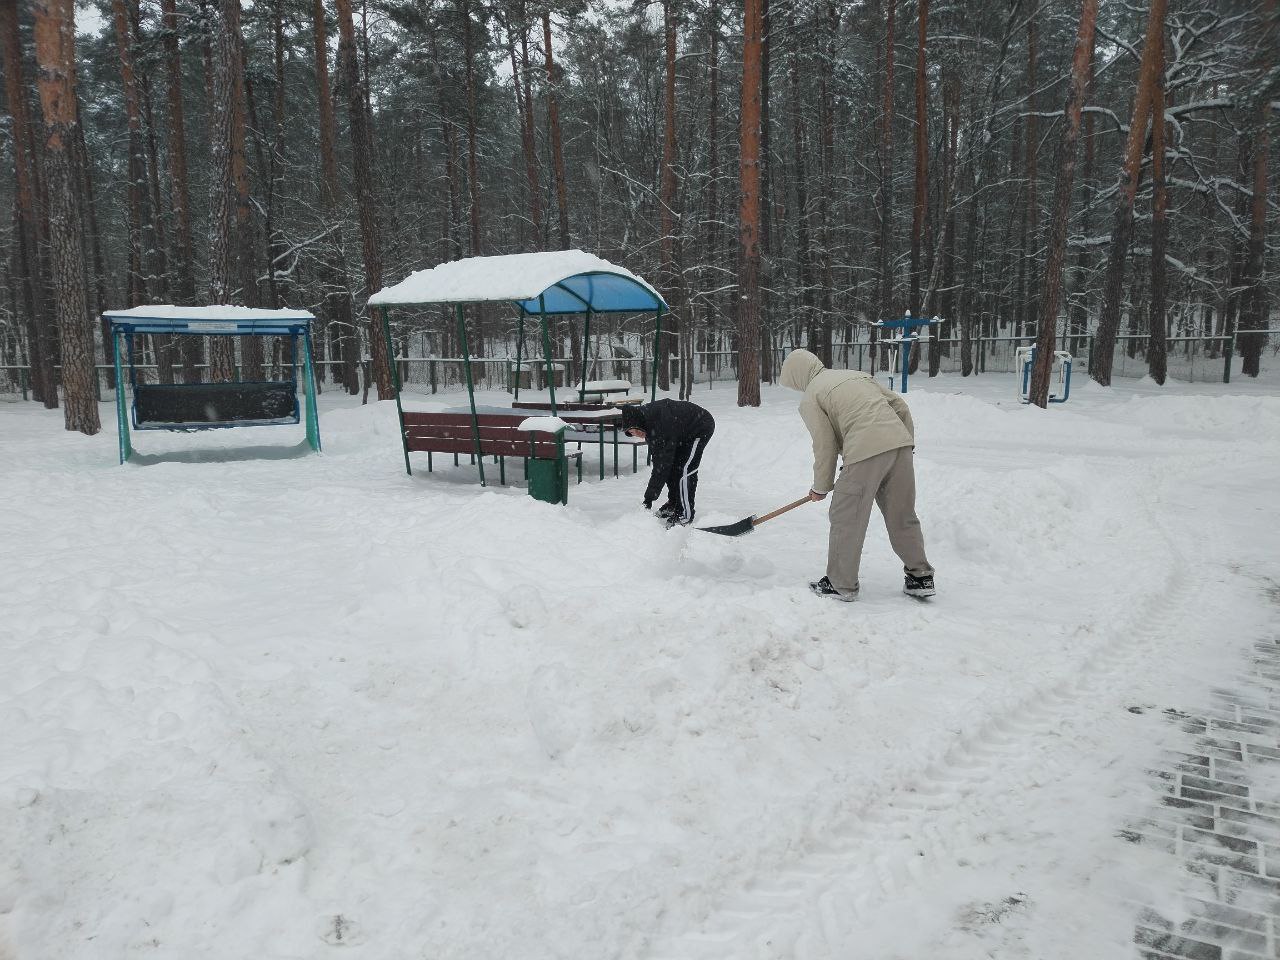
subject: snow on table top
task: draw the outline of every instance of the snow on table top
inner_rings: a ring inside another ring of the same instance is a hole
[[[156,319],[193,321],[212,320],[225,320],[241,322],[295,320],[314,320],[314,316],[309,311],[292,309],[265,309],[231,305],[188,306],[153,304],[126,309],[105,311],[103,316],[125,319]]]
[[[561,411],[560,415],[569,420],[576,422],[615,418],[621,414],[617,408],[607,408],[601,410],[579,411]],[[476,415],[498,415],[513,416],[533,412],[528,408],[520,408],[504,407],[493,405],[476,405]],[[468,406],[456,406],[447,408],[439,412],[454,414],[469,414],[472,409]]]
[[[630,390],[632,385],[629,381],[617,379],[588,381],[584,384],[577,385],[574,389],[587,392],[596,392]]]
[[[528,417],[518,425],[517,429],[521,431],[554,433],[569,426],[566,422],[558,417],[546,416]]]
[[[662,298],[652,286],[628,270],[580,249],[470,258],[443,263],[427,270],[415,271],[399,283],[376,292],[368,299],[371,305],[484,302],[489,301],[533,301],[558,283],[583,274],[611,274],[641,288],[648,296],[662,304]],[[579,304],[557,312],[584,312],[586,307]],[[593,308],[605,310],[618,308],[604,303],[593,303]],[[636,305],[625,309],[654,309],[650,306]]]

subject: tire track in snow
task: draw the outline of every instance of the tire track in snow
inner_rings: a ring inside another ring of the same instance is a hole
[[[962,734],[944,757],[872,798],[860,818],[847,820],[822,845],[770,877],[749,882],[694,931],[659,938],[647,955],[652,960],[722,960],[729,958],[816,960],[847,956],[852,940],[881,904],[901,898],[962,843],[971,841],[985,823],[999,819],[1003,799],[1066,776],[1093,729],[1110,721],[1079,705],[1107,690],[1129,687],[1128,677],[1164,645],[1188,612],[1188,562],[1157,518],[1151,504],[1156,498],[1140,498],[1152,538],[1162,541],[1170,564],[1161,589],[1149,593],[1118,623],[1111,624],[1073,675],[1050,680],[984,721],[974,734]]]

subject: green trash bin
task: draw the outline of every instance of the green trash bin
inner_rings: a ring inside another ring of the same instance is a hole
[[[553,459],[536,459],[531,456],[527,462],[526,476],[529,495],[535,499],[550,503],[568,504],[568,464],[564,446],[564,426],[555,432],[557,456]],[[531,449],[534,441],[530,439]]]

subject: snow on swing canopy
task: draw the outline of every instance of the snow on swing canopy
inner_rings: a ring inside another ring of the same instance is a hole
[[[234,305],[188,306],[166,305],[147,305],[127,309],[106,311],[103,315],[118,331],[130,333],[185,333],[206,335],[225,334],[254,335],[287,335],[306,330],[315,317],[306,310],[252,308]]]
[[[568,314],[590,312],[648,312],[669,309],[654,287],[624,268],[582,250],[569,250],[469,258],[441,264],[427,270],[414,272],[399,283],[373,294],[368,301],[373,306],[509,302],[531,314]]]

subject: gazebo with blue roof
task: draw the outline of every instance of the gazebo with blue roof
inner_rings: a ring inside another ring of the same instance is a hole
[[[380,308],[389,356],[394,358],[390,332],[389,309],[394,306],[452,305],[455,309],[458,337],[462,349],[475,447],[479,451],[479,427],[463,309],[465,305],[501,302],[509,303],[519,311],[516,368],[521,370],[525,318],[538,316],[553,417],[556,407],[551,344],[546,317],[584,313],[584,357],[589,339],[591,318],[596,313],[655,313],[654,377],[652,397],[656,399],[657,343],[662,331],[662,315],[670,309],[660,294],[646,281],[622,267],[580,249],[470,258],[449,262],[413,273],[399,283],[372,294],[368,304]],[[398,371],[392,361],[402,436],[404,425]],[[580,384],[580,400],[585,392],[586,382]]]

